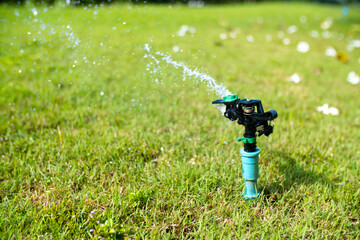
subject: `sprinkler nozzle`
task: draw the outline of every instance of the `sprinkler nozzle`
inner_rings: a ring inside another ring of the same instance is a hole
[[[273,131],[273,125],[270,124],[271,121],[277,118],[278,114],[275,110],[271,110],[267,112],[264,112],[262,104],[260,100],[246,99],[239,99],[237,95],[229,95],[214,101],[213,100],[212,104],[224,104],[226,107],[224,114],[225,117],[232,121],[236,121],[240,125],[244,125],[245,127],[244,139],[252,139],[258,137],[262,135],[269,136]],[[256,142],[243,141],[245,149],[245,151],[252,152],[256,151]]]

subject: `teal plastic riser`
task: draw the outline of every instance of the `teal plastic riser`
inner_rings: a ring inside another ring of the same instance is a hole
[[[257,148],[257,151],[253,152],[245,152],[243,147],[240,151],[242,162],[242,167],[243,177],[245,181],[245,191],[244,196],[246,200],[254,199],[260,195],[260,193],[257,188],[257,180],[259,176],[259,170],[258,166],[260,149]]]

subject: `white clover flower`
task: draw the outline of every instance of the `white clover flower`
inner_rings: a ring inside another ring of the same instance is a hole
[[[314,30],[312,31],[311,31],[310,35],[312,36],[310,37],[317,38],[319,37],[319,35],[318,31]]]
[[[293,33],[297,32],[297,26],[294,25],[290,26],[287,30],[287,31],[289,34],[293,34]]]
[[[352,41],[348,44],[347,49],[349,51],[353,51],[355,47],[356,48],[360,48],[360,40],[354,40]]]
[[[360,40],[353,40],[352,43],[352,45],[356,48],[360,48]]]
[[[295,73],[287,79],[289,82],[299,83],[301,80],[301,76],[300,78],[299,74]]]
[[[305,53],[309,51],[310,49],[310,47],[308,43],[303,41],[300,41],[297,46],[297,50],[300,52]]]
[[[254,37],[251,35],[249,35],[246,37],[247,41],[252,42],[254,42]]]
[[[333,107],[329,107],[329,105],[327,104],[323,104],[325,105],[319,106],[317,108],[318,111],[324,113],[322,114],[331,115],[335,115],[333,116],[339,115],[339,110],[337,108]]]
[[[177,34],[179,36],[185,36],[185,35],[189,28],[190,27],[186,25],[182,25],[180,28],[180,29]]]
[[[235,32],[230,32],[229,36],[231,37],[229,38],[235,39],[237,37],[237,33]]]
[[[331,33],[328,31],[324,31],[323,30],[322,35],[324,38],[329,39],[331,37]]]
[[[327,56],[336,57],[337,55],[337,51],[332,47],[328,47],[325,51],[325,55]]]
[[[193,34],[196,32],[196,28],[194,27],[190,27],[189,26],[188,31]]]
[[[189,33],[194,34],[196,32],[196,28],[194,27],[192,27],[187,25],[183,25],[179,28],[181,29],[177,32],[177,35],[182,37],[186,35],[187,32],[191,32]]]
[[[323,30],[327,30],[328,29],[332,26],[333,22],[332,18],[328,18],[324,20],[320,25],[320,26]]]
[[[265,40],[269,42],[272,41],[272,37],[269,33],[268,35],[266,35],[265,39],[267,39]]]
[[[180,49],[180,47],[178,46],[173,46],[173,50],[174,52],[178,52]]]
[[[290,40],[289,38],[284,38],[283,41],[284,46],[285,45],[289,45],[291,41]]]
[[[348,74],[347,81],[350,82],[352,84],[359,84],[360,80],[360,76],[358,75],[353,71],[352,71]]]
[[[219,37],[221,38],[219,39],[226,40],[227,38],[227,34],[225,33],[220,33]]]

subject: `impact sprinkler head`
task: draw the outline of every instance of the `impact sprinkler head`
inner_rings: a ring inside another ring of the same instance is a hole
[[[262,104],[260,100],[246,99],[239,99],[237,95],[229,95],[214,101],[211,104],[223,104],[227,107],[223,115],[232,121],[237,121],[238,124],[245,126],[245,132],[242,138],[237,139],[238,142],[243,142],[244,148],[240,151],[242,160],[243,170],[243,176],[245,180],[245,184],[246,188],[245,193],[245,199],[247,200],[255,198],[260,195],[257,189],[258,167],[258,162],[260,150],[257,148],[256,141],[256,137],[262,135],[269,136],[273,131],[273,126],[269,123],[278,116],[276,110],[271,110],[267,112],[264,112]]]

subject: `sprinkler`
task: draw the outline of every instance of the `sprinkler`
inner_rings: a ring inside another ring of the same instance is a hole
[[[246,99],[238,99],[238,95],[229,95],[214,101],[211,104],[223,104],[227,107],[223,115],[231,121],[236,121],[240,125],[244,125],[245,129],[245,132],[242,138],[238,138],[236,142],[243,142],[244,146],[240,151],[242,162],[242,167],[243,177],[245,181],[245,191],[244,196],[246,200],[254,199],[260,195],[257,186],[257,181],[259,174],[258,165],[260,149],[256,146],[256,137],[262,135],[269,136],[273,131],[273,125],[269,124],[277,117],[277,113],[274,109],[267,112],[264,112],[262,104],[260,100]]]

